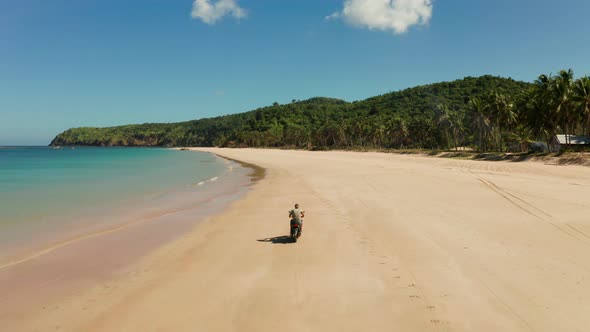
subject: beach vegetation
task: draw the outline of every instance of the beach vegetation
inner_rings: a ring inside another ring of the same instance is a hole
[[[470,150],[486,152],[528,151],[531,142],[538,141],[549,143],[552,137],[559,133],[575,135],[590,133],[590,79],[586,76],[576,80],[572,70],[563,70],[555,75],[541,75],[531,83],[493,76],[469,77],[460,80],[425,85],[385,94],[358,101],[350,102],[332,98],[317,97],[306,100],[293,100],[285,105],[275,102],[271,105],[243,113],[177,123],[132,125],[104,128],[73,128],[61,133],[53,140],[52,145],[126,146],[190,146],[257,147],[312,149],[385,149]]]

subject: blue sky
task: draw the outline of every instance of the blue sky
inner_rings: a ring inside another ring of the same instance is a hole
[[[578,77],[590,73],[590,25],[586,14],[590,12],[590,0],[504,0],[484,1],[462,0],[349,0],[220,0],[94,0],[0,0],[0,145],[48,144],[54,135],[70,127],[115,125],[150,122],[172,122],[246,111],[278,101],[282,103],[317,96],[328,96],[352,101],[421,84],[489,74],[531,81],[541,73],[554,73],[563,68],[572,68]]]

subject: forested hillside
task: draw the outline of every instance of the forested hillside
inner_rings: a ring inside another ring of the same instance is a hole
[[[459,80],[415,87],[350,103],[342,100],[327,98],[314,98],[282,105],[276,104],[244,113],[177,123],[131,125],[107,128],[80,128],[70,129],[60,134],[52,141],[51,145],[132,146],[219,146],[244,147],[348,148],[367,147],[382,148],[409,148],[448,149],[460,146],[471,146],[480,150],[500,150],[521,146],[531,139],[545,139],[550,132],[534,123],[542,112],[541,105],[532,105],[532,101],[543,102],[551,109],[552,100],[542,101],[538,95],[544,84],[538,80],[533,84],[492,76],[483,76],[477,78],[469,77]],[[554,125],[549,131],[555,131],[568,125],[555,118]],[[572,88],[577,85],[570,70]],[[571,132],[582,129],[581,125],[572,128]],[[559,79],[543,76],[549,81]]]

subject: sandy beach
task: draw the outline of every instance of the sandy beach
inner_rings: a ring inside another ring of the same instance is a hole
[[[484,162],[377,153],[230,149],[198,149],[266,168],[266,176],[243,197],[220,214],[206,220],[189,233],[157,250],[117,278],[97,283],[94,288],[69,295],[58,302],[33,307],[17,316],[4,317],[0,323],[2,331],[449,331],[586,331],[590,322],[590,168],[578,166],[556,166],[533,162]],[[306,212],[303,237],[294,245],[284,239],[288,232],[287,212],[297,201]]]

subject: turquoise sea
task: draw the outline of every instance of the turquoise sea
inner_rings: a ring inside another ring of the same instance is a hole
[[[210,207],[213,200],[228,200],[227,195],[236,193],[235,189],[247,182],[247,171],[239,165],[206,153],[154,148],[86,148],[82,147],[53,149],[48,147],[0,147],[0,252],[25,246],[41,248],[43,243],[49,243],[86,233],[189,209],[203,210]]]

